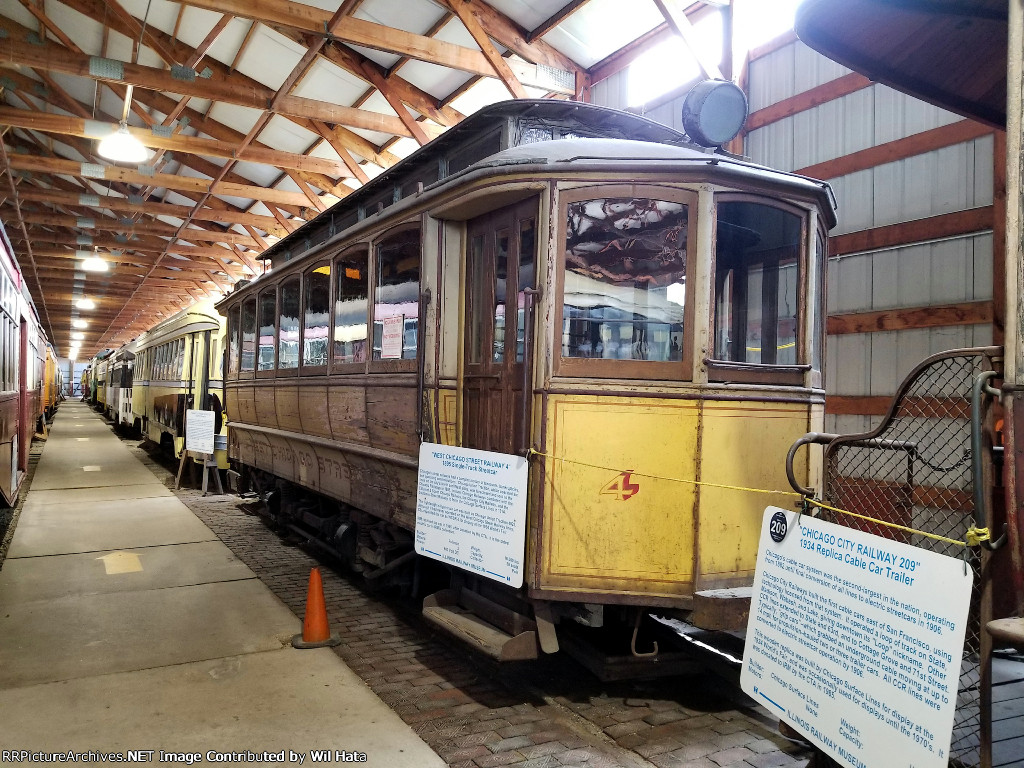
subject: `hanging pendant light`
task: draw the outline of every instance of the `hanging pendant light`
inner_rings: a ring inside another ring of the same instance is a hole
[[[118,129],[101,140],[97,149],[98,153],[103,157],[114,162],[135,163],[141,163],[148,159],[149,152],[139,140],[129,132],[125,121],[121,121]]]

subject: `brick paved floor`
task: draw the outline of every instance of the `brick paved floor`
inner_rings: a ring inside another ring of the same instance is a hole
[[[556,768],[562,766],[601,768],[655,766],[662,768],[768,768],[806,765],[808,755],[780,736],[765,710],[737,706],[741,694],[721,695],[726,684],[717,677],[691,676],[636,683],[602,684],[564,655],[503,667],[460,646],[457,641],[435,634],[412,609],[395,600],[371,596],[353,580],[328,568],[322,568],[325,597],[332,629],[344,639],[335,652],[453,768],[488,768],[513,764],[519,768]],[[288,546],[257,517],[243,513],[238,496],[202,496],[198,490],[181,489],[178,497],[302,619],[310,568],[319,563],[299,547]],[[174,472],[136,447],[137,454],[173,489]]]

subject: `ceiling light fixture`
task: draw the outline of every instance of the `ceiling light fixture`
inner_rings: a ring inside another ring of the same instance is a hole
[[[85,320],[76,318],[71,321],[72,327],[78,329],[84,329],[88,327],[88,322]]]
[[[76,303],[76,307],[80,309],[87,310],[93,309],[97,306],[93,300],[86,298],[81,298]]]
[[[92,256],[84,259],[81,263],[81,269],[85,271],[96,272],[107,272],[109,268],[108,263],[102,259],[96,256]]]
[[[71,339],[78,341],[84,340],[85,334],[81,332],[75,332],[71,334]]]
[[[125,103],[125,118],[121,121],[117,130],[109,134],[100,141],[97,150],[101,156],[114,162],[132,163],[136,164],[141,163],[148,159],[149,153],[143,144],[133,135],[129,132],[126,120],[131,98],[131,86],[128,86],[128,92]]]

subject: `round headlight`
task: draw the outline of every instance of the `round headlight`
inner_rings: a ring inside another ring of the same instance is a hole
[[[732,140],[741,131],[747,116],[747,99],[741,88],[729,81],[707,80],[696,85],[686,96],[682,110],[683,127],[690,139],[701,146],[710,147],[720,146]]]

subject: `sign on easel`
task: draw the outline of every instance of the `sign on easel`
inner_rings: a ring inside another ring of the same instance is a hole
[[[215,415],[213,411],[192,409],[187,409],[186,414],[185,451],[213,455],[215,443],[214,439]]]
[[[763,521],[741,676],[742,690],[787,722],[842,765],[851,767],[938,768],[947,767],[973,577],[962,560],[769,506]]]

